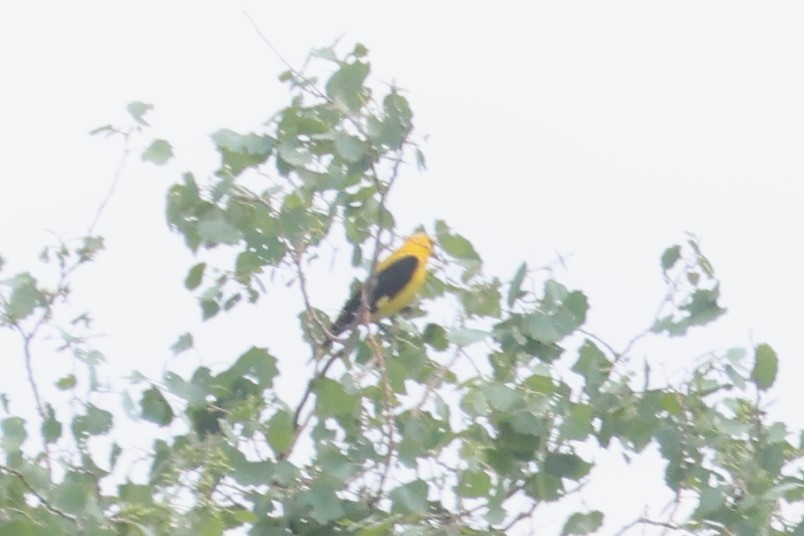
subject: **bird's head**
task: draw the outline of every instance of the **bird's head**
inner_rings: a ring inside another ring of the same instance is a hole
[[[433,253],[434,246],[434,242],[431,237],[424,233],[417,233],[412,235],[407,239],[407,243],[411,244],[426,250],[429,255]]]

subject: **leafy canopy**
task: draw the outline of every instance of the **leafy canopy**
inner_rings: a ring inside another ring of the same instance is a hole
[[[607,511],[583,506],[583,486],[595,477],[599,450],[613,450],[630,459],[653,449],[664,459],[664,482],[675,498],[675,507],[647,503],[643,514],[616,533],[639,533],[648,526],[676,534],[802,534],[802,443],[785,424],[767,419],[765,401],[778,373],[778,357],[769,345],[711,353],[674,385],[658,380],[649,366],[636,367],[632,350],[644,337],[682,337],[724,315],[715,272],[694,238],[667,248],[659,266],[669,289],[658,315],[622,350],[583,329],[590,302],[587,296],[523,262],[509,280],[488,276],[472,243],[439,219],[424,225],[442,248],[419,309],[383,326],[360,327],[324,352],[330,320],[308,290],[308,273],[331,243],[347,242],[354,267],[371,267],[398,229],[387,202],[397,180],[405,180],[413,163],[423,170],[426,161],[415,137],[412,109],[405,95],[395,87],[375,89],[365,46],[342,55],[332,47],[314,51],[308,72],[289,70],[279,76],[291,95],[289,103],[252,133],[221,129],[211,135],[221,162],[204,180],[187,171],[167,192],[166,221],[198,259],[187,271],[184,286],[196,296],[204,320],[225,314],[245,302],[257,302],[281,276],[298,290],[301,334],[314,361],[302,401],[281,399],[274,389],[294,355],[274,355],[269,348],[233,349],[230,367],[196,367],[189,375],[168,369],[160,379],[134,375],[120,405],[102,403],[104,355],[91,345],[89,314],[63,322],[71,274],[91,262],[104,245],[97,235],[47,249],[41,259],[58,274],[55,284],[43,284],[27,271],[0,279],[0,324],[20,337],[19,363],[26,365],[37,411],[23,414],[3,395],[0,532],[4,534],[65,534],[145,536],[175,534],[324,535],[503,534],[528,531],[528,520],[556,517],[548,511],[570,511],[559,530],[562,535],[595,534],[607,521]],[[95,133],[145,137],[151,104],[130,103],[131,128],[101,127]],[[56,352],[70,355],[74,366],[50,388],[40,388],[37,371],[56,360]],[[154,436],[148,453],[132,453],[118,433],[135,422]],[[145,144],[141,159],[159,166],[175,157],[170,142],[156,138]],[[426,309],[444,306],[454,314],[446,326],[431,321]],[[194,348],[195,337],[186,331],[170,349],[176,355]],[[41,342],[55,332],[62,343],[50,353]]]

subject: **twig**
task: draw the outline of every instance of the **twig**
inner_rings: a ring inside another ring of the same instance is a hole
[[[26,477],[21,472],[3,464],[0,464],[0,470],[18,478],[31,494],[33,494],[48,511],[72,522],[79,526],[78,518],[54,506],[27,481]]]
[[[534,502],[528,510],[521,512],[517,515],[508,523],[502,527],[502,531],[506,533],[514,527],[518,523],[523,520],[531,517],[540,504],[539,502]]]
[[[113,176],[112,184],[98,207],[94,217],[87,230],[87,236],[92,236],[100,218],[114,194],[120,179],[126,162],[129,156],[132,151],[130,145],[130,139],[131,131],[117,131],[124,137],[124,146],[123,153]]]
[[[294,430],[296,430],[296,435],[288,451],[292,450],[292,446],[295,442],[303,426],[299,427],[299,418],[304,407],[312,392],[315,381],[324,376],[332,364],[341,357],[341,352],[337,352],[330,356],[321,370],[309,381],[302,398],[294,413],[293,424]]]
[[[36,331],[35,327],[30,333],[26,333],[18,324],[13,324],[18,331],[23,339],[23,351],[27,377],[30,386],[33,394],[38,414],[43,421],[48,420],[42,404],[41,398],[35,378],[33,370],[32,361],[31,342]]]
[[[312,305],[307,288],[307,280],[302,265],[303,248],[294,246],[292,254],[292,259],[296,269],[296,273],[299,280],[300,287],[307,315],[325,335],[330,342],[337,338],[330,333],[329,329],[316,314]],[[320,346],[319,342],[313,339],[316,346]]]
[[[383,461],[384,467],[380,475],[380,479],[377,485],[377,489],[372,504],[379,500],[388,477],[396,448],[395,436],[396,422],[392,407],[392,393],[388,377],[385,359],[382,349],[378,343],[374,334],[369,334],[369,342],[374,352],[374,357],[379,365],[380,374],[383,387],[383,406],[387,428],[386,434],[387,438],[387,450]]]
[[[461,348],[457,346],[452,357],[445,365],[439,367],[427,384],[424,392],[418,403],[412,408],[411,412],[415,415],[419,415],[425,403],[429,400],[430,396],[441,384],[445,375],[454,365],[462,354]]]
[[[667,521],[660,521],[652,520],[643,516],[641,516],[624,526],[618,531],[611,536],[622,536],[635,527],[639,525],[646,525],[658,527],[663,527],[665,530],[661,533],[665,535],[668,530],[677,531],[684,531],[693,534],[691,532],[680,525]]]
[[[315,86],[312,82],[296,69],[280,54],[278,50],[267,38],[262,32],[254,20],[247,11],[243,11],[244,16],[249,20],[258,36],[272,51],[283,64],[303,83],[304,87],[314,95],[332,103],[332,101]]]

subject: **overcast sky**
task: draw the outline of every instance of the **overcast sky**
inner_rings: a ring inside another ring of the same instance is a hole
[[[427,172],[407,171],[390,202],[403,233],[442,218],[475,243],[490,274],[510,279],[522,259],[534,267],[567,255],[567,267],[557,278],[585,291],[591,302],[588,328],[619,345],[649,324],[664,289],[657,259],[664,248],[695,232],[719,275],[728,315],[714,326],[694,331],[687,342],[647,341],[636,353],[671,374],[706,351],[768,341],[780,354],[781,365],[774,414],[800,427],[804,360],[799,339],[804,282],[802,203],[804,199],[804,3],[755,1],[423,2],[317,2],[31,2],[0,3],[0,182],[0,253],[9,263],[4,275],[29,268],[52,232],[67,238],[82,234],[111,183],[122,149],[117,142],[87,135],[94,126],[125,121],[125,104],[134,99],[154,103],[153,134],[173,143],[177,157],[167,168],[154,168],[132,156],[98,229],[107,239],[108,251],[77,279],[75,304],[93,310],[113,372],[135,367],[158,372],[168,358],[167,348],[181,332],[197,327],[195,300],[179,286],[192,259],[163,223],[164,191],[187,168],[204,178],[218,162],[208,135],[221,127],[244,131],[257,127],[288,100],[276,77],[285,67],[254,31],[244,9],[288,62],[300,66],[310,49],[341,39],[345,48],[358,41],[369,47],[375,80],[396,83],[408,92],[419,134],[426,135]],[[298,325],[279,308],[281,289],[260,304],[214,322],[197,336],[201,363],[227,362],[251,344],[264,344],[283,357],[276,334]],[[335,258],[344,275],[313,283],[320,306],[334,314],[346,294],[349,254]],[[23,377],[21,368],[0,378],[0,392],[15,392]],[[0,333],[3,355],[12,355],[14,339]]]

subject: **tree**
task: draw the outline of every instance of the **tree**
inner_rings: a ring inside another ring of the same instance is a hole
[[[290,68],[279,77],[289,86],[291,101],[256,132],[238,133],[224,128],[212,135],[222,163],[205,181],[188,172],[167,193],[167,221],[199,260],[188,269],[185,286],[196,294],[204,320],[226,314],[246,302],[258,302],[278,278],[292,283],[301,296],[300,332],[313,363],[306,391],[293,400],[281,399],[274,388],[291,356],[273,356],[268,348],[252,347],[219,369],[199,366],[186,375],[170,369],[160,378],[134,377],[121,407],[103,407],[102,354],[90,344],[90,315],[62,319],[72,274],[92,261],[103,248],[103,238],[91,235],[47,249],[41,259],[56,272],[52,284],[42,283],[29,272],[4,277],[0,294],[2,326],[18,336],[36,411],[28,415],[3,398],[0,526],[2,533],[116,535],[215,534],[487,534],[528,533],[528,523],[546,511],[567,511],[560,534],[592,534],[603,527],[607,512],[583,505],[583,486],[594,477],[595,453],[615,449],[629,459],[655,448],[664,460],[664,482],[675,498],[670,509],[650,511],[627,525],[605,529],[614,534],[639,533],[646,526],[664,534],[804,534],[802,460],[804,444],[784,423],[769,420],[764,402],[777,374],[777,356],[768,344],[711,353],[675,384],[659,381],[649,366],[637,367],[631,349],[645,337],[682,337],[722,316],[716,274],[694,238],[666,249],[659,264],[669,290],[656,318],[621,349],[584,329],[588,297],[523,262],[510,281],[488,276],[471,242],[439,219],[424,227],[435,236],[443,257],[428,281],[423,306],[380,326],[361,326],[325,351],[329,319],[308,290],[309,271],[322,253],[344,239],[358,273],[365,277],[397,230],[387,199],[412,162],[424,169],[425,160],[413,131],[413,114],[405,96],[395,86],[379,93],[370,82],[366,47],[359,45],[343,56],[332,47],[315,51],[305,73]],[[73,355],[77,369],[55,382],[63,397],[43,397],[32,364],[42,359],[33,346],[46,332],[58,334],[61,351]],[[142,424],[154,440],[134,472],[120,430]],[[130,128],[101,127],[95,133],[146,137],[150,105],[132,102]],[[171,143],[156,138],[143,153],[142,158],[159,165],[173,157]],[[429,306],[453,311],[448,326],[428,319]],[[185,332],[171,349],[177,354],[193,347],[193,336]]]

